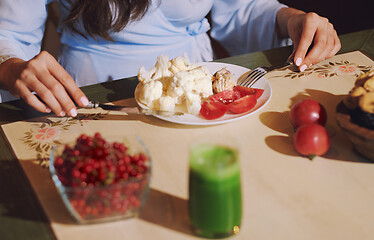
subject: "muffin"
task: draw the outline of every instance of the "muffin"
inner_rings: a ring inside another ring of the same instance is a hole
[[[337,113],[336,117],[338,125],[341,127],[352,143],[357,152],[371,160],[374,161],[374,69],[358,77],[353,88],[351,89],[349,93],[337,107]]]

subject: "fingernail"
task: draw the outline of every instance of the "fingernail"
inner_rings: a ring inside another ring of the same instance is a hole
[[[70,115],[73,117],[77,116],[77,110],[74,108],[70,110]]]
[[[63,111],[62,110],[59,114],[59,116],[63,116],[61,117],[65,116],[66,113]]]
[[[296,63],[297,67],[298,65],[299,67],[302,62],[302,59],[301,58],[297,58]]]
[[[51,109],[50,108],[46,108],[45,111],[46,113],[50,113],[51,111]]]
[[[81,97],[80,102],[81,100],[81,103],[85,106],[87,106],[89,103],[88,99],[85,97]]]
[[[308,66],[304,64],[304,66],[303,64],[300,68],[300,71],[303,72],[307,67]]]

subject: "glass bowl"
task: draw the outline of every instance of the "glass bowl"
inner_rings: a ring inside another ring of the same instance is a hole
[[[66,185],[66,179],[57,174],[63,171],[57,164],[55,167],[55,162],[59,158],[66,162],[66,159],[61,158],[63,152],[66,146],[75,147],[76,141],[54,146],[50,156],[49,168],[51,176],[64,204],[75,221],[81,224],[105,222],[134,217],[138,216],[146,200],[149,190],[149,186],[151,175],[151,159],[147,148],[139,137],[126,138],[120,137],[103,138],[109,143],[118,142],[124,143],[130,156],[139,156],[139,152],[146,156],[146,160],[143,165],[149,170],[135,177],[130,177],[126,180],[114,181],[105,185],[89,183],[80,183],[76,186]],[[116,164],[115,173],[117,177],[120,166]],[[95,172],[97,176],[99,171]]]

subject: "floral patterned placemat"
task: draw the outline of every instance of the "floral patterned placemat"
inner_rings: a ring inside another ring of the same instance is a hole
[[[74,224],[57,193],[49,174],[48,167],[48,159],[52,145],[67,142],[77,138],[82,133],[92,135],[99,129],[107,134],[140,134],[152,141],[153,137],[146,131],[156,129],[159,133],[166,129],[156,127],[168,127],[172,125],[156,119],[151,120],[157,122],[155,127],[146,116],[129,116],[124,113],[112,112],[95,109],[78,109],[78,117],[57,117],[53,115],[2,125],[2,129],[16,157],[20,162],[38,197],[50,221],[57,238],[62,239],[80,239],[84,236],[100,236],[104,232],[113,232],[112,239],[121,239],[122,235],[116,235],[114,230],[122,231],[125,224],[134,228],[134,221],[122,221],[97,225],[78,225]],[[287,68],[274,71],[266,75],[269,82],[277,86],[277,79],[288,81],[300,80],[313,81],[313,78],[331,80],[338,78],[349,79],[353,86],[354,81],[357,76],[374,68],[374,62],[361,52],[357,51],[336,56],[319,64],[312,66],[303,72],[294,72]],[[137,104],[132,98],[121,103],[131,105]]]
[[[306,71],[300,72],[296,71],[292,71],[288,68],[284,68],[283,70],[278,70],[276,75],[273,75],[272,78],[278,77],[289,78],[293,79],[296,78],[304,78],[310,76],[315,76],[319,78],[330,78],[336,76],[354,76],[356,77],[373,69],[373,66],[369,64],[365,64],[357,63],[357,61],[347,60],[346,58],[340,59],[344,56],[348,56],[345,54],[343,55],[338,55],[328,60],[310,67],[305,70]],[[363,58],[367,57],[360,52],[353,52],[355,54],[349,53],[349,59],[353,58],[353,56]]]
[[[30,151],[15,151],[19,153],[18,159],[35,159],[40,166],[44,167],[48,166],[48,161],[50,152],[53,145],[63,144],[63,139],[68,141],[75,138],[69,134],[69,139],[65,139],[64,134],[72,131],[83,133],[80,129],[86,127],[89,120],[95,120],[104,119],[108,113],[102,112],[98,112],[96,110],[89,113],[80,111],[80,114],[74,118],[57,118],[51,117],[47,118],[35,119],[35,122],[29,124],[29,127],[18,140],[22,143],[23,147],[27,146]]]

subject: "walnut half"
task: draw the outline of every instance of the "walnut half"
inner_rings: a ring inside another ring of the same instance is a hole
[[[344,102],[345,106],[351,109],[354,109],[359,106],[362,111],[374,114],[374,70],[372,70],[358,77],[355,83],[355,85],[351,90],[348,95],[344,100]]]
[[[216,93],[223,92],[221,91],[228,90],[232,90],[233,88],[236,84],[236,80],[231,72],[225,68],[222,68],[222,69],[216,72],[213,77],[212,88],[213,86],[213,92]]]

